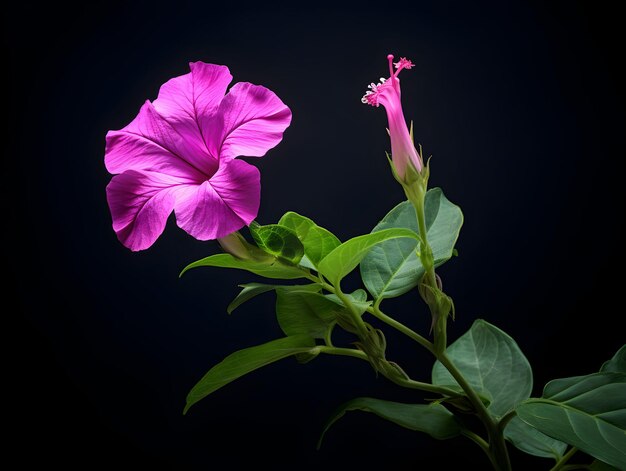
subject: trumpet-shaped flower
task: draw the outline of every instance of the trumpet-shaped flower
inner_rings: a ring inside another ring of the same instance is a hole
[[[169,216],[174,210],[178,226],[200,241],[221,238],[249,224],[257,215],[260,199],[260,175],[257,168],[235,157],[241,156],[260,157],[279,143],[291,120],[291,111],[273,92],[264,87],[243,82],[237,83],[226,92],[232,77],[227,67],[199,62],[190,63],[190,73],[172,79],[161,86],[157,100],[146,101],[133,121],[120,131],[109,131],[106,137],[105,164],[108,171],[115,175],[107,187],[107,197],[113,220],[113,228],[124,245],[134,251],[149,248],[163,231]]]
[[[412,165],[417,172],[421,172],[423,165],[422,161],[415,147],[404,117],[401,100],[400,82],[398,76],[403,69],[411,69],[414,65],[410,60],[403,58],[393,64],[394,55],[388,55],[390,78],[381,78],[379,84],[371,83],[368,87],[369,89],[363,97],[361,102],[377,107],[382,104],[386,111],[388,119],[392,160],[396,173],[404,181],[408,164]],[[396,69],[394,73],[394,64]]]

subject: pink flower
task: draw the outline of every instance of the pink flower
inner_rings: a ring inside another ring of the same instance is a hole
[[[235,158],[239,156],[260,157],[279,143],[291,120],[291,111],[273,92],[264,87],[243,82],[237,83],[224,95],[232,77],[227,67],[199,62],[190,63],[191,73],[171,79],[162,86],[155,102],[146,101],[133,121],[120,131],[109,131],[106,137],[105,166],[114,175],[106,190],[113,221],[113,228],[122,244],[134,251],[142,250],[151,246],[163,231],[169,215],[174,210],[178,226],[199,240],[216,239],[227,235],[250,223],[257,215],[260,199],[260,174],[256,167]]]
[[[420,173],[423,166],[421,159],[415,147],[406,124],[401,103],[401,91],[398,76],[402,69],[410,69],[415,65],[409,60],[404,58],[392,65],[394,55],[388,55],[390,78],[381,78],[378,84],[371,83],[367,88],[370,88],[362,98],[362,102],[377,107],[381,104],[385,107],[388,119],[392,159],[396,172],[400,179],[404,180],[407,167],[410,163]],[[394,64],[397,71],[392,70]]]

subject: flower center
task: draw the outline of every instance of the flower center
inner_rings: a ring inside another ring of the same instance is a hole
[[[369,89],[361,99],[362,103],[378,107],[380,94],[387,88],[394,85],[398,80],[398,76],[402,69],[406,69],[408,70],[415,66],[412,61],[403,57],[397,62],[393,63],[394,56],[390,54],[387,56],[389,67],[389,73],[390,77],[389,79],[381,78],[379,83],[371,83],[368,87]],[[394,65],[396,70],[394,73]]]
[[[381,92],[381,86],[382,88],[387,80],[381,76],[380,81],[378,84],[372,83],[368,86],[369,89],[361,99],[362,103],[367,104],[378,107],[379,105],[378,99]]]

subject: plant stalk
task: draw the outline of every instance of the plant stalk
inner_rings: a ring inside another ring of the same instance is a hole
[[[478,416],[483,423],[487,431],[489,446],[489,451],[494,467],[497,471],[511,471],[511,467],[510,460],[503,433],[498,424],[491,416],[480,398],[475,391],[462,374],[451,361],[445,352],[437,355],[437,358],[453,377],[466,394],[469,400],[472,404]]]
[[[435,356],[450,373],[465,393],[474,408],[476,413],[486,428],[488,437],[488,454],[496,471],[511,471],[511,466],[503,432],[498,423],[492,417],[474,389],[452,362],[446,353],[447,343],[447,318],[451,308],[450,304],[440,303],[441,299],[449,299],[441,290],[438,285],[435,273],[433,253],[427,239],[427,230],[425,218],[425,199],[427,183],[427,176],[423,179],[417,179],[411,186],[404,186],[406,194],[415,208],[421,242],[419,255],[425,272],[422,282],[426,289],[422,296],[430,308],[433,321],[434,351]]]
[[[555,465],[555,466],[550,469],[550,471],[555,471],[562,470],[564,469],[566,464],[578,450],[576,447],[572,447],[569,451],[562,456]]]

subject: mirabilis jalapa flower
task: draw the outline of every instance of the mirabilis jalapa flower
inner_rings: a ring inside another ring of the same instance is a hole
[[[195,238],[205,240],[222,238],[249,224],[257,216],[260,200],[260,175],[257,168],[235,157],[241,156],[260,157],[279,143],[291,120],[291,111],[273,92],[264,87],[243,82],[237,83],[225,94],[232,77],[227,67],[199,62],[189,64],[191,72],[167,81],[160,89],[157,100],[146,101],[133,121],[120,131],[109,131],[106,137],[105,164],[108,171],[114,175],[106,190],[113,221],[113,228],[122,244],[135,252],[150,247],[163,231],[169,215],[174,211],[179,226]]]
[[[414,65],[409,59],[401,58],[398,62],[393,63],[394,56],[390,54],[387,58],[389,63],[389,79],[381,78],[379,84],[371,83],[368,87],[369,89],[363,97],[361,102],[377,107],[382,104],[386,111],[388,119],[392,160],[396,174],[404,182],[407,171],[407,166],[411,165],[418,173],[422,171],[423,165],[421,158],[415,147],[404,117],[401,100],[400,82],[398,76],[403,69],[411,69]],[[396,69],[394,73],[394,64]]]

